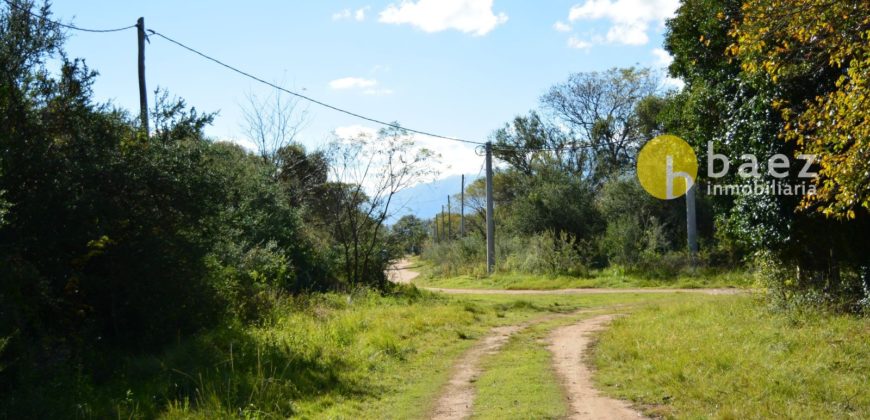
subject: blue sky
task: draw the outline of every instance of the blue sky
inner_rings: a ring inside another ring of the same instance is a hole
[[[445,135],[485,141],[491,132],[515,116],[536,107],[541,94],[573,73],[633,65],[659,67],[668,60],[661,52],[663,21],[677,8],[678,0],[494,1],[490,0],[338,1],[165,1],[133,2],[98,0],[87,1],[57,0],[52,7],[56,19],[83,27],[100,28],[127,26],[143,15],[149,27],[251,73],[323,101],[379,119]],[[270,90],[157,38],[152,38],[145,54],[149,92],[159,85],[201,110],[220,112],[214,126],[208,129],[209,136],[245,143],[240,108],[247,92],[265,95]],[[100,74],[95,87],[96,98],[134,111],[138,105],[135,30],[106,34],[71,32],[66,48],[70,57],[81,57]],[[342,133],[378,128],[371,124],[311,104],[309,125],[299,136],[310,149],[326,143],[334,131]],[[478,172],[480,164],[470,146],[423,138],[418,141],[444,155],[443,175]]]

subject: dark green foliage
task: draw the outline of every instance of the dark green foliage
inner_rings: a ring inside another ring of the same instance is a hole
[[[20,11],[33,7],[28,2],[20,2],[0,13],[0,116],[0,307],[0,387],[5,405],[36,408],[43,397],[15,386],[24,383],[70,383],[52,376],[59,371],[100,382],[112,376],[103,355],[119,352],[151,352],[192,333],[234,320],[255,321],[269,309],[276,295],[334,288],[335,271],[315,232],[305,225],[301,207],[312,201],[312,190],[325,183],[326,161],[322,154],[307,154],[300,147],[281,150],[280,172],[238,146],[207,140],[202,133],[215,114],[202,114],[159,89],[152,113],[154,132],[149,138],[139,131],[138,122],[126,113],[92,101],[91,86],[96,75],[80,61],[67,59],[60,48],[63,36],[53,24]],[[45,60],[59,57],[59,72],[51,72]]]
[[[424,221],[412,215],[407,215],[400,218],[391,228],[391,239],[399,248],[403,254],[412,254],[419,255],[423,248],[425,241],[429,239],[428,233],[429,229],[428,224]]]
[[[710,105],[680,92],[664,91],[658,86],[655,74],[649,70],[628,68],[604,72],[572,75],[567,82],[555,86],[541,99],[543,112],[519,116],[493,134],[493,155],[508,165],[497,170],[494,179],[497,270],[547,274],[583,274],[590,270],[615,265],[641,277],[673,277],[696,268],[735,267],[747,253],[745,246],[731,237],[720,234],[723,210],[734,204],[727,200],[718,201],[699,193],[696,202],[699,236],[705,250],[692,263],[687,252],[685,200],[660,201],[643,191],[634,173],[633,163],[640,148],[647,140],[664,133],[686,135],[701,132],[709,126],[693,126],[691,122],[709,122],[692,113]],[[473,247],[483,239],[483,181],[470,184],[465,195],[473,210],[466,222],[474,238],[431,247],[423,256],[436,264],[438,273],[482,275],[483,254]],[[713,133],[706,133],[693,144],[710,139]],[[732,105],[716,102],[720,110]],[[757,124],[748,128],[759,129]]]
[[[666,129],[685,138],[699,153],[699,174],[704,177],[707,169],[706,154],[707,142],[713,142],[717,151],[738,162],[741,155],[748,153],[763,159],[778,153],[794,158],[797,145],[779,138],[785,123],[774,106],[775,99],[797,104],[816,97],[824,85],[830,85],[840,74],[830,68],[777,83],[762,75],[742,71],[740,60],[726,51],[735,40],[728,32],[742,20],[742,2],[730,0],[688,0],[683,2],[676,15],[669,23],[665,46],[675,58],[669,70],[686,82],[686,89],[675,96],[662,115]],[[827,219],[817,214],[797,210],[801,196],[743,195],[734,197],[709,197],[704,199],[716,215],[716,236],[720,241],[750,252],[759,252],[793,269],[779,271],[778,283],[800,284],[802,289],[820,291],[836,300],[843,298],[854,302],[865,296],[866,279],[857,274],[865,271],[870,262],[865,251],[870,234],[868,216],[848,222]],[[803,160],[791,159],[792,165],[787,183],[795,184],[801,181],[795,177],[803,164]],[[751,183],[752,179],[742,179],[734,172],[718,182],[725,184]],[[767,182],[772,178],[765,176],[762,181]],[[767,172],[762,163],[762,174]]]

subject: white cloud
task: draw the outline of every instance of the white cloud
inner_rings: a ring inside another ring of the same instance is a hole
[[[569,12],[569,22],[607,19],[611,25],[604,39],[607,43],[630,45],[646,45],[649,41],[648,32],[652,23],[659,28],[663,26],[666,19],[672,17],[679,6],[681,0],[587,0],[581,5],[574,5]]]
[[[354,18],[355,20],[360,22],[365,20],[367,10],[371,7],[367,6],[356,10],[354,14]]]
[[[336,21],[341,20],[350,19],[352,15],[352,13],[350,9],[344,9],[338,12],[337,12],[332,15],[332,20]]]
[[[589,41],[583,40],[578,38],[572,35],[568,40],[568,45],[570,48],[586,50],[590,49],[594,45]]]
[[[369,79],[357,77],[345,77],[330,81],[329,84],[330,88],[337,90],[357,90],[366,95],[380,96],[389,95],[395,92],[391,89],[379,87],[379,82],[375,79]]]
[[[377,80],[354,77],[345,77],[330,81],[329,84],[330,88],[337,90],[356,89],[372,88],[378,84]]]
[[[561,21],[558,21],[553,24],[553,29],[557,31],[558,32],[569,32],[572,30],[572,26],[568,24]]]
[[[493,0],[419,0],[415,2],[407,0],[403,0],[399,5],[391,4],[379,14],[379,21],[383,23],[396,24],[409,24],[429,33],[438,32],[451,29],[479,36],[485,35],[508,20],[508,16],[503,13],[494,14],[493,9]]]
[[[345,20],[349,20],[353,19],[359,22],[365,21],[366,13],[370,8],[370,6],[367,6],[354,10],[348,8],[340,10],[332,15],[332,19],[335,21]]]
[[[674,60],[672,56],[665,50],[661,48],[656,48],[652,50],[652,54],[656,57],[655,65],[661,67],[666,67],[670,65]]]
[[[655,66],[665,68],[669,66],[674,60],[672,56],[665,50],[661,48],[654,48],[650,53],[657,58],[653,64]],[[683,80],[666,76],[662,83],[664,87],[680,90],[685,86],[685,82]]]
[[[665,77],[664,82],[663,80],[663,85],[668,88],[673,88],[678,90],[682,90],[685,85],[685,83],[682,79],[669,77]]]

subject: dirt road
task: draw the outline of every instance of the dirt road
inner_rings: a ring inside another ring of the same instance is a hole
[[[474,382],[482,372],[480,365],[481,359],[488,354],[495,354],[509,340],[510,336],[524,329],[526,325],[495,327],[490,333],[469,350],[465,352],[459,360],[453,366],[450,379],[442,390],[434,408],[431,418],[438,420],[464,419],[470,417],[475,396]]]
[[[554,367],[562,382],[565,391],[570,403],[570,419],[635,419],[642,418],[641,414],[631,409],[627,403],[600,395],[593,385],[591,371],[588,367],[586,356],[592,343],[592,335],[597,332],[603,330],[615,315],[602,315],[586,319],[576,324],[557,328],[551,334],[549,340],[549,349],[553,355]]]
[[[518,295],[555,295],[578,294],[612,294],[616,293],[629,294],[650,294],[673,293],[689,293],[713,295],[726,295],[742,293],[741,289],[659,289],[619,288],[577,288],[545,290],[515,290],[493,289],[457,289],[425,287],[421,289],[449,294]]]
[[[638,294],[677,293],[692,293],[712,295],[726,295],[744,293],[741,289],[716,289],[712,288],[686,289],[640,288],[576,288],[545,290],[516,290],[494,289],[462,289],[427,287],[421,287],[425,290],[449,294],[519,295],[574,294],[611,294],[615,293]],[[413,270],[414,266],[410,261],[403,259],[398,262],[388,270],[388,278],[395,283],[410,284],[420,273]]]
[[[419,276],[419,272],[414,271],[411,269],[415,268],[411,262],[405,259],[402,259],[388,269],[387,272],[388,279],[392,282],[402,284],[410,284],[415,277]]]
[[[552,355],[553,367],[562,383],[565,395],[569,402],[571,419],[636,419],[644,417],[627,403],[600,395],[593,385],[592,376],[586,357],[594,334],[604,329],[616,315],[606,314],[588,318],[573,324],[554,329],[548,337],[547,345]],[[469,418],[473,412],[474,401],[476,394],[474,383],[482,373],[481,362],[485,356],[496,353],[510,340],[511,336],[534,324],[544,322],[557,316],[572,316],[589,310],[567,314],[544,316],[528,322],[516,325],[497,327],[462,355],[453,366],[450,379],[442,388],[431,414],[431,418],[440,420]],[[743,293],[740,289],[690,289],[584,288],[544,290],[452,289],[424,287],[425,290],[449,294],[526,295],[604,294],[615,293],[638,294],[669,293],[695,293],[713,295],[721,295]],[[408,260],[401,260],[388,271],[389,280],[397,283],[410,284],[419,274]],[[620,304],[612,307],[596,309],[598,313],[617,310]]]

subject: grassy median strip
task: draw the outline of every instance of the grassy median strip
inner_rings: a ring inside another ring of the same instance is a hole
[[[601,336],[595,351],[596,381],[600,389],[613,396],[634,401],[644,407],[649,414],[673,418],[870,418],[870,388],[867,381],[870,368],[870,319],[845,316],[819,315],[809,318],[772,313],[753,296],[685,296],[682,301],[650,306],[615,322]]]
[[[508,344],[497,354],[490,357],[483,363],[484,372],[476,383],[478,393],[474,408],[473,419],[502,419],[509,418],[554,419],[564,418],[568,413],[568,407],[563,390],[552,366],[552,356],[547,347],[546,339],[551,330],[559,326],[573,323],[592,314],[579,314],[533,325],[512,337]]]

